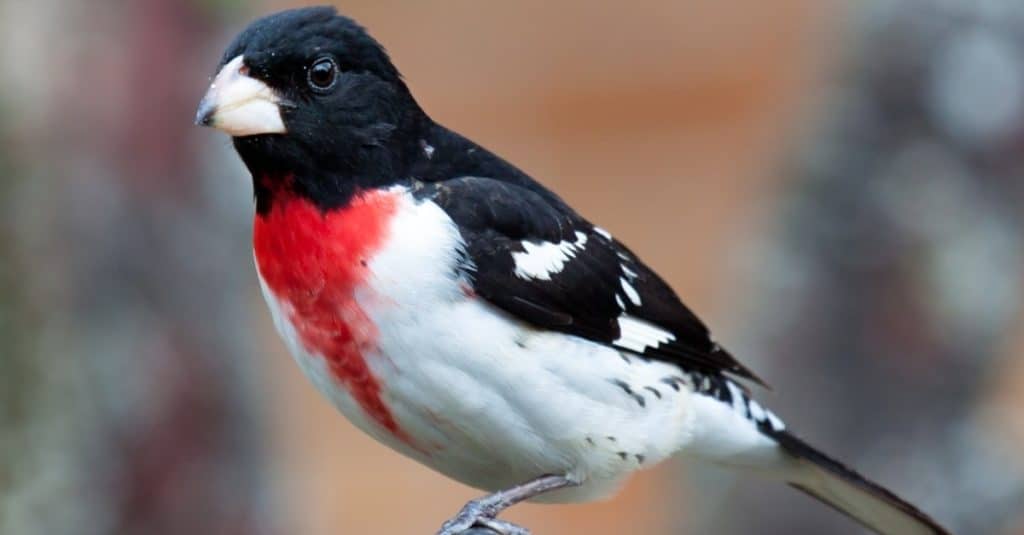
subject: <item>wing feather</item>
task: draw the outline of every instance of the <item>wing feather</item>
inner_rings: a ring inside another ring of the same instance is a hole
[[[726,373],[765,385],[760,379],[712,340],[707,328],[697,316],[683,304],[667,284],[622,244],[584,219],[554,195],[499,180],[481,177],[463,177],[416,185],[416,195],[440,205],[460,228],[473,269],[467,272],[477,294],[505,312],[533,325],[583,337],[647,358],[675,363],[685,370],[714,374]]]

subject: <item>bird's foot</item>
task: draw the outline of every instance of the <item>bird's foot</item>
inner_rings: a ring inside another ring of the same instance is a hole
[[[513,523],[497,519],[481,519],[465,531],[457,532],[453,532],[459,535],[532,535],[529,530]],[[443,531],[440,533],[447,533]]]
[[[513,523],[498,519],[491,519],[481,522],[483,526],[501,535],[531,535],[529,530]]]
[[[546,475],[514,487],[468,502],[456,516],[445,522],[437,535],[459,535],[474,527],[489,529],[501,535],[529,535],[529,531],[524,528],[495,518],[505,509],[513,505],[547,492],[578,484],[564,476]]]
[[[437,535],[460,535],[474,527],[484,528],[502,535],[529,535],[529,531],[519,526],[496,518],[499,513],[508,506],[501,492],[468,502],[456,516],[444,523]]]

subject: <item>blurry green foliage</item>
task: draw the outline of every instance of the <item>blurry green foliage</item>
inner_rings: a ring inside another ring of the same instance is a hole
[[[8,430],[17,429],[27,416],[31,385],[35,383],[34,370],[29,357],[29,319],[30,313],[20,276],[23,272],[18,261],[15,238],[9,221],[4,221],[12,212],[13,191],[18,185],[20,176],[10,149],[13,145],[8,135],[9,125],[2,119],[8,116],[4,104],[0,101],[0,252],[0,370],[0,429]],[[9,465],[1,461],[10,457],[8,449],[15,448],[12,435],[8,434],[0,442],[0,495],[5,484],[10,481]]]
[[[221,24],[237,21],[242,15],[246,15],[252,12],[252,6],[253,2],[250,0],[190,0],[204,15],[208,19],[213,22]]]

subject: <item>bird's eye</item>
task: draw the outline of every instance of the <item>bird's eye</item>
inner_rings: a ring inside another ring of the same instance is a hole
[[[330,58],[320,58],[313,63],[308,70],[307,75],[309,86],[317,91],[322,92],[328,91],[336,84],[338,68],[334,60]]]

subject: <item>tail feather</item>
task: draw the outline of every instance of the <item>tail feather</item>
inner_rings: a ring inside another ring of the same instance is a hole
[[[950,535],[950,533],[926,514],[893,493],[822,453],[785,431],[776,431],[770,434],[783,450],[797,460],[797,468],[788,482],[791,486],[821,501],[855,520],[874,532],[884,535]]]

